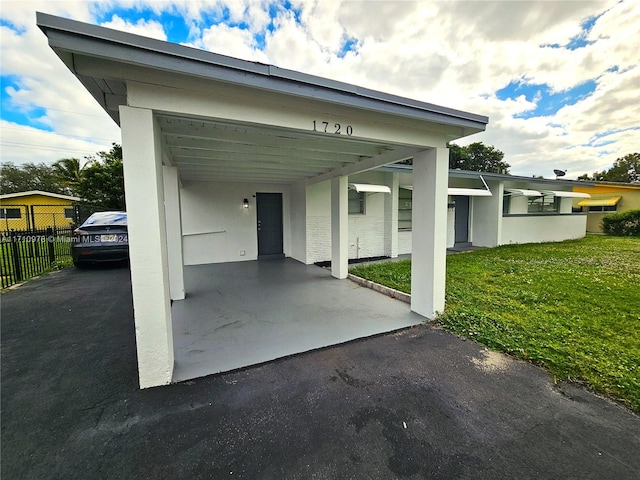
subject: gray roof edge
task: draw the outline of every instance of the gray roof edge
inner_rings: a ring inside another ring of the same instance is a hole
[[[339,91],[367,98],[419,109],[444,114],[448,116],[457,117],[480,123],[489,124],[489,119],[485,116],[421,101],[359,86],[338,81],[326,78],[303,73],[274,66],[270,66],[269,69],[270,76],[309,84]]]
[[[46,34],[47,29],[58,30],[73,34],[91,37],[95,39],[122,44],[132,47],[208,63],[264,75],[268,73],[269,66],[258,62],[252,62],[202,50],[196,48],[164,41],[96,25],[56,16],[36,11],[36,24]]]
[[[308,85],[314,88],[334,91],[342,95],[350,95],[376,102],[393,105],[460,120],[467,126],[474,123],[480,131],[489,123],[488,117],[377,91],[358,86],[261,63],[244,60],[177,44],[77,21],[36,11],[36,24],[46,35],[48,30],[56,30],[69,34],[90,37],[94,39],[175,57],[184,58],[194,61],[232,70],[240,71],[288,82]]]
[[[594,182],[579,180],[570,180],[550,179],[530,177],[484,172],[473,171],[454,169],[448,169],[449,177],[458,178],[478,178],[482,175],[482,178],[507,181],[523,181],[530,182],[560,184],[569,186],[593,186]],[[389,165],[379,168],[379,170],[400,173],[412,173],[413,167],[410,165],[403,164]]]

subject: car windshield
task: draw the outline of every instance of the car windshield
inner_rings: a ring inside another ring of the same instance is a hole
[[[115,225],[127,226],[127,216],[126,212],[96,212],[91,215],[82,225],[83,227],[88,226]]]

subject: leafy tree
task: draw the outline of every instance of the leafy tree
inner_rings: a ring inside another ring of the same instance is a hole
[[[594,172],[592,176],[585,174],[578,177],[581,180],[604,181],[628,183],[640,181],[640,153],[631,153],[617,159],[609,170],[598,171]]]
[[[84,162],[74,158],[67,158],[59,160],[52,165],[30,163],[19,166],[8,163],[1,164],[0,177],[0,188],[2,193],[14,193],[32,190],[40,190],[52,193],[70,194],[81,198],[85,201],[101,208],[125,210],[123,165],[122,160],[122,150],[120,145],[114,143],[109,151],[102,151],[93,156],[85,157]]]
[[[80,179],[75,189],[76,195],[87,201],[107,209],[125,210],[125,204],[123,167],[121,146],[114,143],[108,152],[102,151],[97,154],[98,158],[92,157],[86,157],[87,162],[80,172]]]
[[[34,190],[39,190],[54,193],[64,194],[68,193],[60,182],[52,166],[44,163],[28,163],[23,165],[17,166],[10,162],[5,162],[0,165],[0,191],[2,194],[15,193]]]
[[[483,172],[504,173],[509,173],[510,165],[503,161],[504,153],[493,146],[487,146],[480,142],[475,142],[467,146],[459,146],[455,144],[447,144],[450,150],[449,165],[450,169],[457,169]]]

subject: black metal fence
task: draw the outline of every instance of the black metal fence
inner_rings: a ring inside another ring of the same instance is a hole
[[[55,204],[0,204],[0,285],[3,289],[49,270],[57,263],[71,260],[72,230],[82,224],[92,213],[106,209],[96,205],[79,202]]]
[[[72,227],[62,228],[55,228],[49,227],[44,229],[38,229],[2,232],[0,239],[0,284],[3,289],[49,270],[57,263],[71,259]]]

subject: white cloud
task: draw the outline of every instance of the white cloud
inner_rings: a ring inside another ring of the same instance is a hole
[[[166,41],[167,37],[163,27],[161,24],[155,21],[148,21],[144,19],[140,19],[134,23],[124,20],[117,15],[113,15],[110,21],[102,23],[101,26],[134,34]]]
[[[271,21],[268,0],[186,0],[173,2],[149,0],[105,1],[3,2],[2,16],[26,31],[20,35],[2,26],[2,72],[19,78],[20,90],[9,92],[16,103],[41,106],[49,109],[41,121],[59,132],[94,138],[118,136],[118,129],[47,46],[45,36],[35,27],[35,9],[96,24],[95,15],[111,19],[103,25],[163,39],[166,31],[158,21],[122,15],[122,7],[180,13],[191,31],[184,43],[215,52],[292,69],[491,117],[486,132],[458,141],[461,145],[481,140],[503,151],[515,174],[549,176],[554,168],[568,169],[569,178],[609,167],[616,158],[638,150],[640,135],[638,128],[640,76],[636,39],[640,15],[640,4],[632,1],[463,1],[447,2],[292,0],[300,16],[280,10],[272,32],[266,29]],[[545,117],[516,118],[525,111],[535,111],[536,99],[497,99],[496,91],[517,80],[546,85],[554,92],[566,91],[588,80],[598,82],[594,93]],[[548,45],[564,45],[582,34],[582,22],[601,14],[584,40],[592,43],[573,51]],[[338,54],[346,38],[357,40],[357,49],[340,58]],[[226,15],[233,24],[207,24],[206,18],[221,18]],[[90,122],[67,112],[83,112],[99,116]],[[255,36],[264,35],[265,47],[260,51]]]
[[[0,156],[3,162],[10,162],[18,165],[26,163],[39,163],[44,162],[50,164],[62,158],[74,157],[79,158],[95,154],[100,151],[109,151],[112,142],[120,143],[120,134],[102,138],[93,137],[89,139],[52,132],[48,132],[30,127],[1,120],[0,125],[0,137],[2,144],[0,148]]]
[[[256,61],[268,63],[268,59],[266,55],[258,49],[253,36],[248,30],[235,27],[230,27],[224,24],[219,24],[206,29],[202,32],[202,36],[198,42],[188,45],[198,48],[225,55],[252,61]]]
[[[3,106],[3,118],[8,117],[8,111],[18,111],[24,113],[46,111],[38,120],[38,124],[54,129],[57,134],[3,120],[1,125],[2,147],[2,161],[15,163],[52,161],[69,156],[82,156],[91,154],[109,147],[112,142],[119,141],[120,135],[118,128],[48,46],[46,38],[35,24],[35,8],[57,14],[63,14],[72,10],[80,17],[88,17],[84,2],[39,2],[27,5],[10,2],[3,4],[2,17],[9,20],[19,31],[2,26],[2,41],[0,48],[3,75],[10,75],[19,88],[4,88],[9,98]]]

